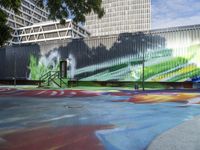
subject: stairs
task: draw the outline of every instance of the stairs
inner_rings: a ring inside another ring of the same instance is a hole
[[[60,71],[50,71],[46,73],[40,77],[40,81],[43,81],[39,83],[38,86],[41,87],[54,87],[63,88],[68,86],[68,81],[66,77],[66,79],[62,78],[61,79]]]

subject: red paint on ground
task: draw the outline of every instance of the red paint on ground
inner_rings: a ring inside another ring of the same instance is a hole
[[[100,142],[95,135],[95,131],[97,130],[101,130],[111,128],[111,126],[103,126],[97,125],[99,126],[73,126],[67,127],[53,128],[49,128],[35,129],[28,131],[18,132],[12,133],[2,136],[2,138],[7,141],[6,142],[0,144],[0,149],[3,150],[56,150],[100,150],[104,149],[103,145]]]
[[[49,98],[68,97],[90,97],[97,96],[101,95],[101,93],[88,91],[80,90],[23,90],[11,89],[9,90],[4,90],[0,91],[0,96],[16,96],[33,97]]]
[[[114,92],[109,94],[113,95],[111,96],[132,96],[134,94],[123,92]]]

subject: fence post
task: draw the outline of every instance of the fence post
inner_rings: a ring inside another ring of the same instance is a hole
[[[14,47],[14,85],[16,88],[16,51]]]

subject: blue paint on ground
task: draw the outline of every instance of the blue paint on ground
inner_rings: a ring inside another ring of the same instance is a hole
[[[177,107],[184,104],[178,103],[171,103],[145,104],[137,104],[125,102],[113,102],[111,101],[122,100],[128,97],[118,96],[102,95],[102,96],[82,98],[66,98],[52,99],[26,98],[0,97],[0,121],[0,131],[8,131],[12,129],[27,128],[44,125],[56,126],[79,125],[114,125],[113,129],[109,129],[96,131],[96,135],[105,147],[106,149],[113,150],[125,150],[129,149],[138,150],[144,150],[154,138],[167,130],[176,126],[191,118],[200,114],[200,106],[196,105],[185,107]]]

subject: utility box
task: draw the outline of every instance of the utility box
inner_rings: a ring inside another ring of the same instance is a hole
[[[67,78],[67,61],[63,60],[64,61],[60,61],[60,77],[63,78]]]

